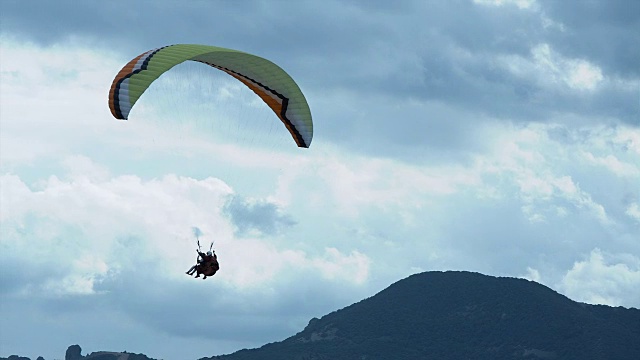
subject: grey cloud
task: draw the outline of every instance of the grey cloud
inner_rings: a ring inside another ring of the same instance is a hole
[[[329,312],[358,300],[369,292],[367,288],[356,288],[325,280],[318,276],[302,271],[284,275],[267,289],[258,287],[251,290],[242,290],[225,286],[214,278],[207,281],[196,279],[186,282],[171,281],[155,277],[150,273],[124,274],[101,283],[96,287],[101,293],[96,303],[127,316],[160,332],[175,336],[221,341],[235,341],[248,342],[258,345],[282,339],[301,329],[296,327],[305,323],[312,317]],[[152,269],[156,264],[142,264]]]
[[[282,212],[276,204],[264,200],[250,201],[238,195],[230,198],[225,206],[224,210],[237,228],[239,234],[245,234],[253,230],[256,230],[265,235],[275,235],[284,229],[295,225],[296,221],[290,216]]]
[[[12,296],[23,290],[28,286],[33,286],[35,280],[36,285],[40,285],[49,279],[61,274],[57,268],[47,269],[47,267],[32,263],[25,259],[24,261],[12,257],[2,256],[0,259],[0,296]],[[58,273],[54,275],[51,273]]]
[[[603,118],[637,125],[639,120],[638,89],[609,82],[592,92],[579,91],[562,85],[541,85],[535,75],[516,76],[499,63],[500,57],[514,56],[530,60],[533,46],[546,43],[562,57],[586,60],[602,68],[604,77],[620,77],[629,83],[638,82],[639,37],[633,35],[638,19],[636,6],[627,1],[566,3],[561,1],[542,1],[539,10],[522,10],[514,6],[484,6],[460,0],[444,2],[405,2],[395,5],[382,2],[346,1],[310,2],[200,2],[178,3],[170,1],[136,2],[137,9],[126,12],[120,2],[79,3],[71,1],[43,2],[37,7],[18,1],[3,3],[3,31],[24,34],[45,43],[57,42],[72,34],[87,37],[107,48],[136,55],[152,47],[181,42],[209,43],[252,52],[274,60],[296,79],[309,99],[317,126],[316,135],[360,152],[402,158],[408,161],[422,158],[425,150],[436,151],[438,158],[465,158],[479,148],[475,125],[487,119],[521,122],[569,121],[564,118],[582,117],[582,122],[600,122]],[[545,27],[544,17],[566,27]],[[410,106],[398,108],[411,103],[420,105],[424,110]],[[165,22],[172,26],[157,26]]]
[[[567,30],[559,34],[553,43],[569,56],[591,59],[604,68],[606,72],[620,76],[636,78],[640,77],[640,68],[638,64],[640,57],[640,39],[637,35],[637,30],[640,26],[640,2],[624,0],[571,2],[561,1],[541,0],[543,9],[549,16],[565,25]]]

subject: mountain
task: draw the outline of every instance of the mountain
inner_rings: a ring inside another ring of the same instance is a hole
[[[399,281],[371,297],[317,319],[312,319],[303,331],[280,342],[268,344],[256,349],[243,349],[232,354],[203,358],[199,360],[345,360],[461,359],[488,360],[510,359],[577,360],[640,360],[640,310],[578,303],[538,283],[518,278],[493,277],[476,273],[448,271],[419,273]],[[141,354],[100,352],[82,356],[79,345],[72,345],[67,351],[65,360],[153,360]],[[30,360],[13,356],[8,360]]]
[[[374,296],[317,319],[312,319],[303,331],[283,341],[269,344],[257,349],[244,349],[229,355],[215,356],[200,360],[325,360],[360,359],[364,360],[441,359],[525,359],[640,360],[640,310],[578,303],[538,283],[518,278],[498,278],[470,272],[425,272],[400,280]]]

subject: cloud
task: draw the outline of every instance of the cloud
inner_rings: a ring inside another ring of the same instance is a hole
[[[102,44],[127,54],[111,51],[110,56],[124,56],[122,62],[148,49],[171,43],[202,42],[244,50],[270,58],[292,74],[308,96],[314,117],[325,122],[319,128],[323,137],[353,150],[416,159],[426,150],[441,149],[449,152],[452,139],[475,146],[474,129],[466,125],[488,119],[569,122],[575,114],[582,116],[581,122],[597,123],[613,120],[637,125],[637,91],[640,80],[636,72],[616,73],[609,63],[625,62],[631,68],[636,39],[631,36],[632,21],[616,23],[596,17],[598,8],[608,15],[623,19],[623,3],[617,2],[611,7],[600,5],[562,6],[552,2],[538,1],[494,2],[505,6],[487,6],[467,1],[449,2],[445,4],[414,2],[393,6],[369,3],[331,1],[319,6],[308,2],[271,4],[268,10],[259,2],[211,5],[193,4],[168,11],[171,2],[159,2],[136,17],[118,13],[119,6],[103,4],[80,8],[72,2],[63,2],[53,7],[44,4],[36,10],[15,2],[6,7],[5,28],[12,34],[28,34],[30,38],[56,44],[68,42],[69,35],[99,38]],[[169,31],[159,33],[154,25],[169,13],[175,26]],[[37,20],[45,14],[57,14],[48,21],[60,22],[59,26],[48,26],[45,31]],[[551,22],[563,23],[566,18],[572,27],[564,32],[545,25]],[[175,22],[176,18],[202,22],[194,34],[184,22]],[[577,22],[576,12],[592,18],[588,28]],[[283,6],[290,15],[285,23],[279,19]],[[276,46],[264,47],[273,38],[282,39]],[[475,20],[459,23],[457,17]]]
[[[633,203],[628,206],[628,207],[625,213],[630,217],[636,220],[636,221],[640,222],[640,205],[637,203]]]
[[[563,57],[559,54],[555,53],[547,43],[543,43],[535,46],[531,50],[531,59],[524,59],[517,57],[508,57],[504,59],[504,65],[509,71],[515,75],[530,78],[530,81],[540,81],[539,86],[565,86],[571,89],[577,90],[594,91],[598,85],[604,79],[601,69],[594,65],[582,59],[568,59]]]
[[[225,206],[225,212],[230,216],[231,220],[236,226],[240,236],[247,235],[254,233],[257,235],[263,234],[268,235],[276,235],[281,231],[296,224],[296,222],[290,215],[284,214],[277,204],[264,200],[245,199],[240,196],[232,196]]]
[[[32,5],[17,1],[2,4],[0,108],[0,295],[3,301],[2,348],[33,351],[32,337],[63,344],[78,342],[102,351],[109,341],[158,358],[181,358],[176,349],[192,351],[193,358],[212,355],[212,346],[222,352],[278,340],[302,329],[309,319],[353,303],[418,270],[467,270],[506,276],[522,274],[581,300],[635,306],[637,258],[639,158],[637,37],[633,31],[638,15],[623,1],[565,4],[558,1],[405,2],[371,1],[286,2],[194,3],[178,7],[162,1],[121,15],[122,2],[78,5],[70,0]],[[137,105],[131,122],[114,121],[106,105],[106,90],[124,62],[148,49],[189,40],[248,51],[274,60],[296,79],[310,102],[316,135],[311,148],[299,152],[279,121],[252,92],[224,73],[195,64],[177,67],[160,78]],[[203,244],[214,240],[222,270],[209,282],[183,275],[195,260],[193,227],[199,228]],[[87,331],[86,321],[102,324],[103,334]],[[174,26],[157,30],[169,15]]]
[[[637,59],[640,54],[639,46],[640,40],[628,32],[629,27],[637,23],[639,16],[640,4],[623,0],[605,1],[594,1],[577,5],[561,2],[545,0],[540,2],[545,13],[551,18],[560,19],[568,31],[554,41],[571,57],[588,58],[601,65],[604,71],[620,77],[634,78],[637,82],[640,72],[633,59]],[[590,41],[582,41],[582,39],[590,39]]]
[[[552,268],[572,257],[576,250],[590,249],[604,241],[614,246],[634,232],[625,213],[629,206],[618,203],[624,189],[615,185],[606,195],[597,190],[621,180],[619,172],[591,160],[612,156],[631,167],[635,163],[637,130],[626,126],[583,126],[576,128],[563,124],[508,124],[487,120],[473,127],[473,136],[442,142],[441,151],[425,152],[419,161],[398,161],[393,157],[354,153],[320,138],[321,150],[298,154],[234,146],[196,137],[183,129],[175,133],[143,121],[127,123],[127,131],[110,128],[118,125],[106,111],[99,125],[98,153],[74,142],[85,138],[68,136],[74,128],[83,130],[89,140],[94,129],[84,125],[85,115],[105,106],[104,100],[78,109],[78,116],[56,118],[60,136],[31,131],[38,122],[20,117],[21,109],[29,110],[28,97],[14,97],[3,121],[3,135],[28,137],[32,143],[48,143],[52,153],[33,153],[30,162],[47,165],[25,172],[21,160],[2,150],[4,172],[2,187],[2,231],[10,250],[3,259],[8,268],[33,244],[36,256],[43,256],[45,265],[56,270],[42,277],[43,267],[21,274],[6,268],[6,291],[16,296],[56,288],[55,297],[110,296],[141,287],[119,310],[173,335],[180,328],[178,321],[158,322],[157,318],[169,303],[135,316],[144,306],[134,298],[149,290],[137,283],[125,288],[115,286],[126,278],[137,278],[148,271],[158,277],[144,278],[150,286],[163,277],[166,289],[179,285],[194,256],[192,226],[202,229],[203,241],[215,240],[222,268],[216,279],[225,290],[245,299],[271,297],[271,311],[281,305],[283,296],[269,291],[274,288],[296,299],[315,293],[332,293],[338,288],[354,300],[369,287],[381,287],[371,279],[396,279],[416,269],[472,269],[488,273],[520,271],[523,260],[538,270],[547,253],[557,252]],[[234,169],[260,169],[261,182],[250,181],[255,172],[227,173],[229,183],[211,175],[211,169],[229,169],[232,164]],[[287,285],[310,281],[323,288],[296,295]],[[301,308],[300,315],[330,308],[339,302],[333,294],[318,307]],[[100,81],[79,73],[78,83],[109,83],[113,74],[105,70]],[[466,153],[451,162],[443,148]],[[569,226],[574,230],[559,241],[558,231]],[[625,181],[633,181],[638,173],[626,170]],[[200,176],[172,176],[173,171],[194,173]],[[40,89],[49,96],[59,89],[54,86]],[[9,88],[14,96],[22,90],[17,82]],[[136,137],[142,133],[157,140],[145,142]],[[100,157],[105,148],[112,150],[110,160]],[[49,54],[37,48],[30,50],[42,58]],[[154,112],[153,105],[142,110],[143,117]],[[61,112],[66,103],[56,103],[54,113]],[[95,94],[102,94],[98,85],[90,85]],[[172,298],[179,305],[188,300]],[[184,296],[201,296],[185,291]],[[599,220],[606,218],[617,226]],[[444,135],[429,134],[435,139]]]
[[[100,178],[91,177],[91,172],[75,173],[71,170],[68,178],[53,177],[39,184],[33,190],[16,175],[3,175],[0,179],[2,183],[2,229],[5,260],[17,259],[27,251],[42,260],[35,267],[50,266],[64,270],[55,283],[48,282],[38,285],[46,289],[54,288],[63,293],[91,294],[96,291],[94,285],[106,276],[119,276],[147,263],[156,272],[173,279],[182,275],[193,255],[192,225],[197,223],[204,241],[214,240],[225,272],[217,278],[231,286],[261,285],[275,280],[282,271],[289,271],[289,267],[317,269],[326,278],[346,278],[361,284],[366,278],[368,262],[365,255],[355,252],[346,256],[336,249],[328,249],[325,255],[317,257],[298,250],[283,250],[269,244],[269,238],[277,234],[278,227],[292,225],[290,218],[280,214],[274,204],[262,199],[252,202],[228,202],[232,189],[215,177],[200,180],[172,175],[146,181],[131,175]],[[268,239],[260,240],[253,237],[251,230],[257,230]],[[234,236],[237,224],[242,228],[241,239]],[[34,277],[24,284],[38,284],[40,280]],[[80,160],[83,170],[87,167],[89,159]],[[232,213],[230,223],[225,213]]]
[[[527,9],[532,8],[538,6],[537,0],[473,0],[474,3],[485,5],[501,6],[509,4],[517,5],[516,6],[521,9]]]
[[[619,306],[623,304],[628,304],[634,307],[640,307],[640,274],[640,258],[629,254],[610,254],[597,248],[592,250],[587,258],[581,261],[576,261],[571,269],[567,272],[558,286],[566,295],[575,300],[595,304],[603,304],[613,306]]]
[[[321,243],[321,251],[296,249],[266,233],[263,239],[246,234],[236,238],[235,227],[224,212],[233,190],[216,178],[197,179],[173,175],[147,180],[131,175],[114,175],[87,158],[77,156],[61,160],[68,167],[65,174],[29,184],[16,175],[0,175],[0,232],[3,250],[0,255],[0,295],[8,307],[29,311],[47,311],[52,314],[45,318],[86,319],[85,313],[93,312],[98,323],[104,323],[106,329],[114,329],[117,325],[98,318],[117,316],[123,323],[146,328],[145,332],[160,337],[170,336],[204,338],[230,347],[255,345],[280,339],[302,328],[311,314],[318,315],[348,304],[363,296],[369,281],[371,258],[358,250],[344,251]],[[193,280],[183,273],[195,261],[193,224],[197,224],[202,241],[214,240],[222,269],[212,281]],[[273,207],[253,207],[243,203],[249,216],[271,214]],[[67,334],[82,338],[75,329],[65,328]],[[256,205],[273,204],[264,199],[256,199]],[[60,329],[65,325],[61,323],[53,327]]]
[[[612,172],[619,176],[624,176],[635,177],[640,174],[640,168],[630,163],[624,162],[614,156],[610,154],[602,157],[597,157],[590,153],[583,153],[586,160],[596,165],[603,166]]]
[[[534,269],[530,267],[527,267],[527,274],[520,277],[522,277],[522,278],[541,283],[541,276],[538,270]]]
[[[181,267],[179,258],[191,253],[189,229],[193,223],[199,223],[208,232],[229,240],[232,228],[217,214],[229,192],[229,188],[217,179],[197,180],[170,175],[158,180],[144,181],[134,176],[111,177],[96,179],[85,172],[81,175],[73,174],[68,178],[58,178],[54,176],[36,185],[33,190],[16,175],[2,175],[2,227],[4,251],[3,258],[20,258],[23,253],[30,253],[41,260],[31,265],[41,269],[48,267],[66,270],[66,275],[62,276],[60,290],[68,288],[70,292],[92,292],[91,285],[101,276],[133,266],[138,262],[159,258],[168,265],[169,272]],[[24,284],[38,283],[40,278],[36,277]],[[82,159],[85,168],[88,159]],[[42,285],[46,288],[54,285]]]

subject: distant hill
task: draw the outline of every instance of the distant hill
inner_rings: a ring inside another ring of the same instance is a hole
[[[498,278],[470,272],[425,272],[400,280],[374,296],[317,319],[312,319],[303,331],[281,342],[271,343],[257,349],[241,350],[232,354],[207,358],[201,360],[339,360],[346,359],[378,360],[453,359],[525,359],[640,360],[640,310],[591,305],[575,302],[538,283],[518,278]]]
[[[124,352],[113,352],[105,351],[93,352],[85,356],[81,355],[81,347],[78,345],[72,345],[68,347],[65,356],[65,360],[156,360],[145,356],[147,355]],[[13,355],[6,358],[0,357],[0,360],[31,360],[30,358],[17,356],[18,355]],[[41,357],[38,357],[37,360],[45,360]]]
[[[578,303],[538,283],[522,279],[486,276],[478,273],[448,271],[419,273],[399,281],[374,296],[322,317],[312,319],[303,331],[280,342],[268,344],[256,349],[243,349],[232,354],[199,359],[208,360],[415,360],[427,359],[450,360],[456,359],[493,360],[508,359],[607,360],[640,360],[640,310]],[[67,351],[65,360],[153,360],[141,354],[102,352],[81,356],[79,345],[72,345]],[[12,356],[9,360],[29,360]]]

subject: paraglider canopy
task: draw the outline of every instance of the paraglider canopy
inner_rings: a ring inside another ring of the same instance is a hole
[[[134,58],[122,68],[113,81],[109,95],[109,106],[114,118],[126,120],[133,106],[150,85],[161,75],[175,66],[186,61],[194,61],[206,64],[225,72],[240,81],[260,97],[273,111],[283,123],[299,147],[309,148],[313,135],[313,125],[308,104],[298,85],[285,71],[271,61],[245,52],[213,46],[201,45],[178,44],[150,50]]]

